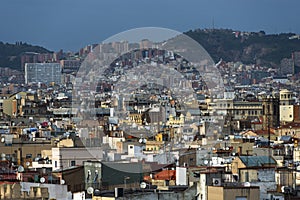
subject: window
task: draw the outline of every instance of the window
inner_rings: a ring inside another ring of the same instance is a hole
[[[277,109],[276,105],[273,105],[273,115],[277,115]]]
[[[55,169],[57,166],[57,161],[55,161],[55,164],[54,162],[55,165]]]
[[[245,179],[247,183],[249,180],[249,172],[245,172]]]
[[[75,166],[76,164],[75,160],[72,160],[70,164],[71,166]]]

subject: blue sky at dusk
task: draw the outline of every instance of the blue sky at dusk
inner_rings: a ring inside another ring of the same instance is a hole
[[[228,28],[236,30],[249,31],[256,31],[263,30],[267,33],[272,33],[291,32],[300,33],[300,21],[297,16],[300,5],[300,0],[294,0],[285,1],[279,0],[250,0],[246,1],[242,0],[186,0],[184,1],[168,0],[59,0],[0,0],[0,41],[13,43],[16,41],[23,41],[31,44],[40,45],[54,51],[61,49],[75,51],[88,44],[99,43],[109,37],[120,32],[135,28],[144,27],[160,27],[167,28],[182,32],[198,28],[211,28],[214,20],[215,28]]]

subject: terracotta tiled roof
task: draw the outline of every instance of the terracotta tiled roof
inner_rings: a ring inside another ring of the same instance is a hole
[[[164,170],[160,172],[155,175],[154,174],[154,179],[157,180],[175,180],[176,178],[176,170]]]
[[[267,135],[268,134],[268,130],[258,130],[254,131],[257,135]],[[276,135],[275,134],[273,130],[270,130],[270,134],[272,135]]]
[[[281,126],[281,128],[300,128],[300,123],[296,122],[292,122]]]

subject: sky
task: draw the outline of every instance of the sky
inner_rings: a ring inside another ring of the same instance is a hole
[[[187,0],[72,0],[0,0],[0,41],[5,42],[14,43],[20,41],[35,45],[39,45],[53,51],[57,51],[61,49],[65,51],[77,51],[81,48],[89,44],[97,44],[110,37],[121,32],[136,28],[147,27],[160,27],[182,32],[199,28],[212,28],[214,23],[214,28],[227,28],[244,31],[258,31],[263,30],[267,33],[276,33],[289,32],[300,33],[300,21],[297,16],[299,11],[300,4],[299,0]]]

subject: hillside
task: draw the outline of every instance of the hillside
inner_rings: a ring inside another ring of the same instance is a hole
[[[12,44],[0,42],[0,67],[8,67],[8,68],[20,70],[21,64],[21,55],[26,52],[46,53],[50,52],[50,51],[42,47],[37,46],[33,46],[26,43],[18,42],[16,44]]]
[[[246,64],[256,63],[262,65],[270,66],[275,68],[279,66],[280,62],[283,58],[291,58],[291,52],[300,51],[300,39],[289,39],[289,37],[296,35],[292,33],[272,34],[266,34],[262,31],[258,32],[241,32],[228,29],[197,29],[195,30],[191,30],[185,33],[186,34],[201,44],[208,52],[216,63],[222,58],[225,61],[240,61]],[[51,51],[39,46],[35,46],[20,42],[15,44],[11,44],[0,42],[0,67],[8,67],[8,68],[20,70],[21,62],[21,55],[26,52],[47,53]]]
[[[235,35],[236,31],[231,30],[227,29],[196,29],[198,30],[189,31],[184,33],[194,39],[202,45],[208,52],[211,55],[215,62],[218,62],[221,58],[226,61],[241,61],[246,64],[255,63],[264,65],[268,65],[274,67],[278,66],[283,58],[291,58],[291,53],[295,51],[300,51],[300,39],[290,39],[288,38],[296,34],[291,33],[273,34],[268,35],[261,31],[256,33],[238,32],[238,35]]]

